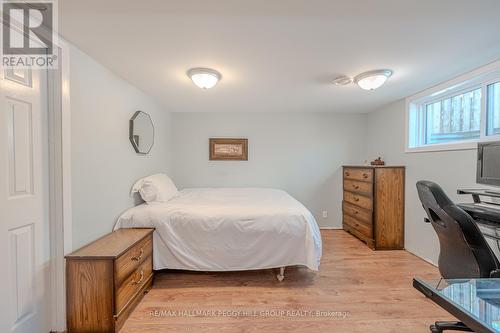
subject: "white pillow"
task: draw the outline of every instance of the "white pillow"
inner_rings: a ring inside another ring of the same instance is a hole
[[[150,180],[146,180],[142,182],[142,186],[141,187],[138,191],[142,199],[146,202],[152,202],[156,201],[157,195],[158,190],[156,188]]]
[[[177,195],[178,191],[175,185],[172,181],[167,175],[163,174],[156,174],[141,179],[136,182],[133,187],[131,193],[139,193],[144,201],[148,203],[151,202],[165,202],[169,200],[176,195]]]

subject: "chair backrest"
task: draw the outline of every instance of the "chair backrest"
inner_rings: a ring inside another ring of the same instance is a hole
[[[499,263],[496,257],[487,243],[483,235],[470,215],[455,205],[447,196],[438,184],[430,181],[419,181],[416,185],[421,202],[434,229],[438,236],[440,245],[439,263],[439,269],[442,277],[447,279],[472,278],[489,278],[492,271],[498,269]]]

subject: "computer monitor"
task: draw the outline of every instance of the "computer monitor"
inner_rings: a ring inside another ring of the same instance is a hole
[[[477,155],[477,175],[476,179],[477,183],[492,185],[496,186],[500,186],[500,140],[495,142],[487,142],[478,144]]]

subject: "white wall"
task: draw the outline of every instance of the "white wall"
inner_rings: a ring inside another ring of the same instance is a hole
[[[211,186],[218,187],[241,187],[246,186],[279,188],[285,190],[303,203],[311,210],[320,226],[341,228],[341,202],[342,198],[341,165],[361,162],[365,157],[366,136],[365,138],[366,115],[353,115],[329,113],[236,113],[173,113],[173,129],[174,179],[179,188]],[[249,139],[249,161],[208,161],[208,141],[210,137],[240,137]],[[328,210],[328,218],[322,218],[322,210]]]
[[[425,214],[419,201],[415,185],[418,180],[431,180],[439,183],[452,200],[460,202],[471,202],[470,196],[458,196],[456,192],[457,188],[475,187],[476,157],[476,150],[469,150],[411,153],[405,153],[405,100],[400,100],[381,109],[368,114],[368,128],[367,147],[369,156],[381,156],[389,164],[399,164],[406,165],[406,194],[405,217],[405,248],[409,251],[436,264],[439,252],[439,244],[431,225],[422,222]]]
[[[112,230],[113,225],[120,213],[133,205],[133,201],[129,194],[130,188],[134,181],[142,176],[158,172],[169,172],[171,159],[170,146],[170,114],[149,97],[105,68],[88,56],[72,46],[70,52],[70,89],[71,109],[72,173],[73,249],[75,249]],[[128,140],[129,119],[137,109],[151,114],[156,131],[155,144],[150,154],[145,156],[136,154]]]

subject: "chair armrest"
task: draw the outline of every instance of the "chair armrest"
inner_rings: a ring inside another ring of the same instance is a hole
[[[490,278],[500,278],[500,269],[495,269],[497,270],[493,270],[491,273],[490,271]]]

